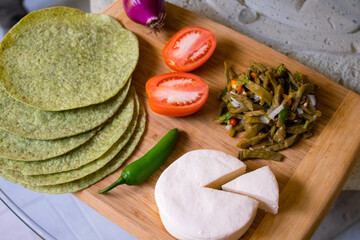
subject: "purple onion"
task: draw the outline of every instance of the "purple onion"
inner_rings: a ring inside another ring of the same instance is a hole
[[[137,23],[148,27],[152,31],[156,31],[160,29],[163,25],[163,21],[165,17],[165,0],[123,0],[124,8],[126,13],[131,20]]]

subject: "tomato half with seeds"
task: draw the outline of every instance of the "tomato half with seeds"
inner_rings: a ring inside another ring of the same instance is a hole
[[[172,69],[176,71],[188,72],[193,70],[199,67],[208,60],[214,51],[216,46],[216,40],[214,34],[210,30],[200,27],[186,27],[178,32],[171,38],[162,51],[162,55],[164,59],[166,64]]]
[[[207,99],[209,91],[208,85],[200,77],[193,74],[181,72],[172,72],[158,75],[148,80],[146,84],[146,92],[149,99],[149,107],[155,112],[162,115],[179,117],[189,115],[196,112],[203,106]]]

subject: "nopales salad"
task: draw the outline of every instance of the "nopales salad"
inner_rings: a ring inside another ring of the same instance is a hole
[[[239,154],[239,159],[244,160],[254,158],[260,158],[280,161],[284,156],[277,152],[291,146],[300,138],[307,138],[312,135],[311,130],[317,118],[321,116],[321,112],[316,109],[315,85],[306,82],[304,76],[300,72],[291,73],[282,63],[276,68],[267,67],[260,63],[252,63],[250,67],[244,72],[239,74],[235,73],[229,65],[225,62],[225,71],[227,82],[225,90],[221,92],[220,97],[219,116],[215,121],[220,124],[225,124],[230,136],[234,137],[239,132],[245,132],[237,146],[242,149]]]

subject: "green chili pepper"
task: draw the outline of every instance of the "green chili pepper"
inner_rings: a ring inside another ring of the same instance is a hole
[[[248,76],[244,76],[244,78],[242,82],[240,82],[240,85],[243,85],[249,83],[249,80]]]
[[[231,118],[232,117],[232,113],[230,112],[228,112],[226,113],[221,116],[221,120],[225,122]]]
[[[287,119],[288,115],[288,110],[289,109],[285,108],[281,111],[280,110],[279,116],[279,120],[283,122]]]
[[[147,179],[162,165],[173,149],[177,141],[178,135],[178,129],[174,128],[167,133],[159,142],[142,157],[124,168],[119,179],[106,188],[97,193],[101,194],[105,193],[117,186],[122,184],[133,185],[139,185]]]
[[[284,71],[286,71],[286,69],[284,65],[285,64],[281,64],[277,69],[277,72],[280,73]]]
[[[309,121],[310,120],[306,120],[306,121],[303,127],[305,129],[308,127]]]

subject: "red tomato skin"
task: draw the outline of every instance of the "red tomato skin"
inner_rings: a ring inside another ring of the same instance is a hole
[[[148,80],[146,84],[146,92],[149,99],[149,105],[152,111],[159,114],[167,116],[176,117],[180,117],[189,115],[194,113],[198,111],[205,103],[208,97],[209,91],[208,85],[199,77],[193,74],[181,72],[172,72],[158,75]],[[159,82],[166,79],[170,79],[173,78],[186,78],[193,79],[199,83],[196,89],[202,94],[200,99],[193,104],[183,105],[182,106],[165,103],[161,100],[158,100],[153,97],[153,93],[155,92]]]
[[[237,120],[235,118],[231,118],[230,117],[229,122],[231,126],[235,126],[237,124]]]
[[[163,49],[162,54],[164,60],[168,67],[175,71],[188,72],[194,70],[202,65],[210,58],[214,51],[216,47],[216,40],[214,34],[209,30],[205,28],[192,26],[190,27],[186,27],[177,32],[168,42]],[[174,45],[180,37],[191,31],[197,31],[201,33],[207,37],[207,41],[210,41],[210,47],[207,51],[205,55],[194,61],[189,62],[185,64],[181,61],[186,61],[186,59],[178,59],[172,56],[173,50]]]

